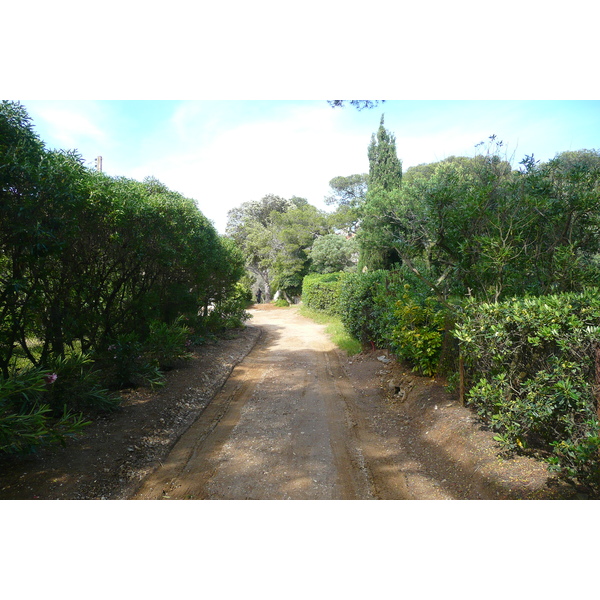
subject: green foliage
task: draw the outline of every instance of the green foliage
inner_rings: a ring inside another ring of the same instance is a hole
[[[368,149],[369,166],[368,185],[366,200],[361,209],[360,214],[362,218],[358,239],[361,251],[361,257],[360,266],[366,266],[370,269],[389,269],[399,262],[399,256],[394,247],[394,223],[386,206],[387,202],[382,202],[382,198],[386,198],[388,194],[394,194],[400,188],[402,180],[402,165],[396,154],[395,136],[384,127],[384,118],[382,114],[380,125],[377,134],[373,134]]]
[[[344,236],[339,234],[327,234],[316,239],[309,253],[311,261],[310,271],[314,273],[331,273],[354,270],[357,262],[355,258],[358,254],[358,247],[356,241],[352,238],[348,239]]]
[[[149,325],[149,333],[144,345],[144,350],[151,360],[157,360],[160,370],[165,370],[173,368],[179,361],[191,358],[191,344],[190,337],[191,331],[184,323],[184,317],[178,317],[174,323],[170,324],[155,320],[151,321]]]
[[[468,303],[455,328],[455,333],[467,366],[468,379],[471,383],[468,395],[469,402],[486,422],[498,433],[497,439],[507,448],[513,450],[531,448],[553,453],[551,460],[553,467],[592,489],[600,489],[597,464],[599,456],[588,450],[594,446],[598,431],[595,368],[596,352],[600,342],[600,296],[596,288],[578,294],[568,293],[532,298],[517,299],[491,304]],[[592,457],[593,464],[585,464],[584,456]]]
[[[38,368],[30,368],[19,371],[7,378],[0,376],[0,454],[10,454],[30,452],[41,446],[57,443],[64,444],[66,439],[77,434],[88,424],[81,415],[72,414],[65,408],[61,414],[53,417],[51,407],[45,402],[49,390],[57,381],[57,374]]]
[[[524,158],[521,171],[514,171],[502,154],[502,142],[490,135],[489,144],[474,157],[450,157],[440,162],[409,169],[401,184],[395,187],[370,186],[362,212],[363,220],[358,235],[361,251],[361,263],[371,268],[389,268],[395,263],[403,263],[428,280],[431,290],[440,298],[450,295],[471,295],[483,301],[495,301],[523,293],[542,294],[580,290],[596,281],[599,273],[600,236],[599,231],[600,152],[585,150],[560,154],[548,163],[540,164],[529,157]]]
[[[273,301],[273,305],[277,307],[280,307],[285,308],[290,306],[290,304],[286,299],[282,298],[278,298],[277,300]]]
[[[384,116],[382,115],[377,133],[372,135],[368,150],[369,168],[368,185],[369,191],[376,188],[381,188],[387,191],[393,190],[400,186],[402,175],[402,165],[397,156],[396,147],[395,136],[384,127]]]
[[[335,314],[337,310],[337,306],[343,273],[329,273],[327,274],[316,274],[308,275],[303,279],[302,294],[302,300],[304,305],[309,308],[323,311],[331,314]]]
[[[272,195],[268,195],[259,201],[247,202],[228,212],[227,234],[240,246],[245,258],[247,269],[252,273],[255,281],[264,292],[264,301],[270,301],[274,291],[279,290],[290,297],[300,295],[303,277],[307,274],[310,263],[309,254],[310,248],[318,237],[330,232],[327,215],[308,203],[305,199],[294,197],[288,200]]]
[[[434,298],[430,296],[425,285],[406,269],[391,271],[380,271],[360,273],[340,273],[325,275],[312,275],[305,278],[303,288],[303,303],[307,308],[338,316],[346,331],[363,345],[371,344],[391,350],[398,358],[413,366],[414,370],[426,375],[433,375],[438,369],[441,351],[447,327],[447,310]]]
[[[143,344],[136,333],[129,333],[118,336],[108,347],[105,353],[99,357],[99,361],[105,374],[106,379],[115,387],[119,388],[134,387],[142,385],[149,385],[153,387],[164,385],[164,377],[160,370],[158,359],[153,358],[144,352]]]
[[[361,208],[366,199],[368,174],[356,174],[348,176],[339,176],[334,178],[329,182],[331,193],[325,199],[325,204],[337,206],[335,212],[330,214],[329,219],[332,226],[337,230],[342,231],[348,234],[354,234],[358,228],[361,217]]]
[[[110,412],[117,409],[121,401],[120,397],[106,389],[103,384],[103,374],[95,364],[91,357],[80,352],[74,352],[64,357],[59,357],[50,361],[50,367],[56,378],[52,385],[47,386],[45,400],[49,405],[54,416],[58,416],[66,410],[71,411],[80,411],[88,415],[104,412]]]
[[[246,311],[247,307],[252,303],[252,294],[248,287],[238,283],[227,297],[215,304],[208,317],[208,329],[214,331],[218,331],[222,329],[233,329],[242,327],[247,320],[251,318],[251,314]]]
[[[205,329],[209,320],[208,306],[225,303],[244,271],[244,257],[234,242],[218,235],[213,226],[198,209],[194,200],[183,197],[152,177],[141,182],[90,171],[75,151],[47,150],[35,133],[24,106],[16,102],[1,102],[0,107],[0,372],[5,384],[28,366],[39,369],[50,369],[59,376],[55,385],[27,408],[7,418],[18,429],[28,420],[40,427],[50,419],[63,419],[59,428],[67,429],[74,420],[57,414],[73,408],[87,412],[112,409],[118,401],[104,389],[105,385],[127,385],[142,381],[160,382],[160,370],[185,355],[179,317],[185,314]],[[210,316],[211,324],[216,325],[222,311]]]
[[[408,282],[405,286],[405,291],[396,303],[396,308],[394,312],[395,323],[390,332],[390,344],[397,357],[413,365],[415,370],[424,375],[432,376],[437,372],[445,329],[446,317],[444,308],[432,296],[421,299],[411,292],[411,288]]]
[[[377,340],[378,334],[377,320],[375,316],[376,308],[374,298],[379,287],[385,282],[386,272],[381,270],[363,273],[349,273],[344,276],[341,283],[337,309],[343,323],[349,333],[364,345]]]

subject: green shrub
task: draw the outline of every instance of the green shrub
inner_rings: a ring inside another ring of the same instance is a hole
[[[144,353],[143,345],[135,333],[120,335],[109,345],[105,354],[101,360],[106,379],[111,385],[120,389],[132,386],[149,385],[156,387],[164,384],[164,378],[157,359],[150,359]]]
[[[103,373],[94,365],[91,357],[80,352],[75,352],[65,357],[52,360],[49,365],[56,377],[55,383],[47,388],[46,399],[55,416],[67,410],[83,411],[87,414],[99,412],[109,412],[114,410],[120,405],[120,397],[108,391],[102,384]]]
[[[497,434],[496,439],[511,451],[529,448],[554,453],[550,461],[553,468],[590,489],[600,489],[598,474],[598,453],[592,451],[598,435],[597,402],[594,395],[596,351],[600,343],[600,298],[597,289],[578,294],[570,293],[534,298],[514,299],[495,304],[468,302],[453,332],[459,341],[461,353],[465,360],[468,391],[467,400]]]
[[[0,376],[0,454],[13,454],[30,452],[41,446],[53,443],[64,443],[66,438],[78,434],[87,423],[81,415],[72,414],[66,407],[57,416],[53,416],[53,410],[46,401],[49,391],[58,382],[58,374],[39,368],[30,368],[21,370],[7,378]]]
[[[341,283],[338,305],[338,310],[343,323],[350,333],[364,345],[370,343],[379,347],[388,349],[400,359],[408,363],[419,373],[430,376],[437,371],[444,338],[447,314],[439,302],[430,296],[425,286],[411,273],[403,268],[392,271],[376,271],[345,275]]]
[[[312,309],[324,311],[332,314],[336,314],[338,310],[338,300],[340,292],[341,284],[344,274],[340,272],[336,273],[320,274],[309,275],[304,278],[302,288],[302,300],[304,305]]]
[[[376,308],[374,299],[379,286],[386,281],[387,271],[380,270],[361,273],[347,273],[341,281],[337,309],[343,323],[349,333],[364,345],[377,342],[379,329],[376,317]]]
[[[391,348],[398,358],[407,362],[413,366],[415,371],[427,376],[432,376],[437,372],[444,335],[446,319],[446,312],[435,298],[429,297],[422,299],[413,293],[409,284],[405,284],[405,293],[397,300],[395,309],[393,313],[395,322],[389,331],[389,340]]]
[[[184,317],[178,317],[173,324],[169,324],[154,320],[150,322],[150,329],[148,337],[144,343],[144,351],[149,361],[157,361],[160,369],[164,370],[173,368],[178,361],[191,358],[190,349],[190,330],[184,323]]]
[[[227,298],[215,303],[213,308],[205,320],[204,327],[209,331],[217,331],[223,329],[233,329],[241,327],[252,316],[246,310],[252,301],[252,295],[250,290],[245,286],[239,283],[235,285]]]

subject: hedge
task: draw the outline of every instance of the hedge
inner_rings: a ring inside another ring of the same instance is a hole
[[[331,314],[337,314],[338,310],[338,302],[342,280],[346,274],[339,272],[338,273],[322,274],[314,274],[306,276],[303,281],[302,288],[302,300],[305,305],[310,308],[324,311]]]
[[[531,298],[516,298],[495,304],[468,302],[458,320],[454,331],[465,363],[468,402],[497,434],[496,439],[510,450],[534,449],[545,453],[552,468],[574,482],[596,491],[600,489],[598,407],[595,391],[597,383],[597,360],[600,355],[600,293],[596,288],[580,293],[569,293]]]

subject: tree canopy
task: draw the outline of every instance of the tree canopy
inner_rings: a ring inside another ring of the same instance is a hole
[[[257,201],[248,201],[228,212],[227,234],[239,244],[245,256],[247,268],[253,276],[255,288],[261,289],[265,299],[269,301],[277,290],[290,297],[300,294],[303,277],[307,274],[310,264],[309,251],[316,239],[320,236],[330,232],[329,220],[326,213],[309,204],[307,200],[295,196],[289,199],[270,194]]]

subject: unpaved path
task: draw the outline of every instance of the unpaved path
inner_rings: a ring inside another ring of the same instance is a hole
[[[526,457],[501,457],[492,432],[483,430],[469,410],[458,403],[438,381],[415,376],[393,360],[386,359],[381,352],[363,354],[350,359],[333,345],[321,326],[299,315],[296,308],[278,309],[268,304],[253,309],[252,327],[260,328],[261,336],[251,352],[238,365],[199,418],[177,442],[158,468],[146,477],[131,498],[142,499],[467,499],[554,498],[570,493],[552,479],[543,463]]]
[[[241,499],[366,499],[374,497],[374,490],[361,445],[355,436],[350,405],[356,392],[348,381],[341,363],[342,356],[323,331],[324,327],[300,316],[292,310],[253,310],[252,325],[262,328],[262,335],[252,352],[236,367],[225,385],[203,414],[178,442],[160,468],[146,478],[134,498]],[[404,490],[397,489],[401,498]]]
[[[334,348],[321,326],[299,316],[296,309],[257,305],[248,327],[195,349],[193,359],[166,374],[166,386],[157,390],[142,388],[125,392],[120,410],[97,420],[63,448],[52,447],[26,457],[0,457],[0,499],[254,498],[343,499],[540,499],[573,497],[573,490],[551,478],[544,463],[523,456],[503,457],[492,432],[482,427],[473,413],[449,394],[441,381],[419,377],[378,349],[350,357]]]

